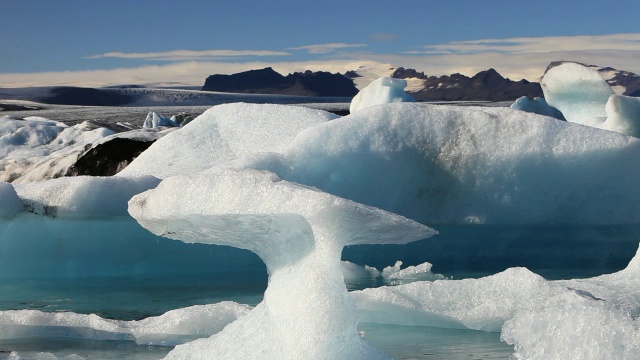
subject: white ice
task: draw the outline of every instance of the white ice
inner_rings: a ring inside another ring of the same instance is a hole
[[[15,190],[29,211],[38,214],[61,218],[107,218],[117,216],[127,216],[127,202],[134,195],[156,186],[160,180],[151,176],[133,177],[129,178],[121,177],[101,177],[80,176],[59,178],[41,182],[20,184],[15,186]]]
[[[357,291],[351,293],[357,304],[362,321],[389,324],[470,329],[496,332],[501,331],[503,340],[515,346],[517,359],[602,359],[606,358],[627,359],[637,358],[640,354],[640,330],[636,319],[640,311],[640,250],[630,263],[627,268],[617,273],[586,279],[549,281],[523,268],[512,268],[498,274],[478,279],[429,281]]]
[[[640,177],[640,140],[628,136],[510,109],[427,105],[414,103],[395,103],[366,108],[348,116],[318,125],[301,132],[282,154],[264,154],[252,157],[239,166],[274,171],[283,179],[315,187],[336,195],[402,215],[426,224],[465,224],[470,223],[503,224],[603,224],[640,223],[640,191],[634,180]]]
[[[561,111],[567,121],[581,123],[593,118],[606,118],[606,113],[604,107],[610,96],[614,94],[610,86],[600,75],[597,71],[576,63],[565,63],[558,66],[551,68],[543,77],[541,84],[546,102],[553,107]]]
[[[76,161],[78,156],[85,151],[86,146],[113,134],[113,131],[103,128],[89,130],[87,122],[70,127],[64,124],[41,118],[30,118],[23,120],[0,117],[0,180],[15,183],[38,181],[63,175]]]
[[[548,104],[544,98],[536,97],[532,99],[526,96],[522,96],[515,101],[510,107],[510,108],[524,111],[546,116],[548,116],[560,119],[564,119],[562,113],[558,110],[552,107]]]
[[[269,283],[262,302],[246,317],[233,323],[213,337],[176,347],[166,358],[175,359],[305,359],[388,359],[386,355],[362,340],[357,331],[357,314],[353,303],[347,294],[340,271],[340,255],[344,246],[365,243],[405,243],[434,235],[433,230],[405,218],[328,194],[321,191],[281,180],[273,173],[250,170],[237,171],[225,170],[196,176],[178,176],[165,179],[157,188],[136,196],[129,202],[129,211],[142,225],[154,233],[181,241],[228,245],[251,250],[263,259],[269,272]]]
[[[605,107],[607,118],[601,126],[604,130],[605,129],[640,138],[640,98],[621,95],[611,95],[608,100]]]
[[[0,311],[0,340],[12,339],[50,337],[59,336],[78,339],[93,340],[121,340],[134,341],[138,344],[143,345],[173,346],[218,333],[226,326],[234,321],[247,315],[252,310],[250,306],[228,301],[224,301],[216,304],[200,305],[169,311],[160,316],[150,317],[137,321],[129,321],[115,320],[102,318],[94,314],[85,315],[68,312],[45,312],[37,310],[12,310]]]
[[[22,200],[18,196],[15,190],[11,184],[4,182],[0,181],[0,219],[10,219],[18,213],[22,211],[24,207]]]
[[[178,127],[179,124],[168,117],[163,116],[155,112],[149,112],[143,124],[143,128],[148,128],[171,127]]]
[[[282,151],[295,137],[299,132],[309,127],[336,118],[336,115],[323,111],[299,107],[278,105],[262,105],[237,103],[214,106],[182,128],[168,135],[155,143],[118,174],[119,176],[150,175],[163,178],[174,175],[192,173],[205,170],[216,165],[260,152],[273,151]]]
[[[367,86],[360,90],[352,100],[349,109],[351,114],[364,108],[376,105],[398,102],[415,102],[415,99],[408,94],[404,90],[407,85],[407,80],[391,78],[387,76],[383,76],[372,82]]]

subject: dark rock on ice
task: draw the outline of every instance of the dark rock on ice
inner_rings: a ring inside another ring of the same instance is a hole
[[[85,152],[79,156],[75,164],[69,168],[65,176],[77,176],[81,175],[100,176],[109,176],[114,175],[123,169],[134,159],[150,146],[155,141],[145,141],[127,138],[120,138],[116,137],[109,141],[102,143],[90,148]]]

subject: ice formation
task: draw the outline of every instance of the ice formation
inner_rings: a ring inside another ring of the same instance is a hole
[[[523,268],[512,268],[498,274],[478,279],[450,280],[422,282],[357,291],[350,293],[357,303],[362,322],[452,328],[463,328],[487,331],[502,332],[502,339],[516,346],[516,358],[545,360],[568,359],[635,358],[640,354],[640,334],[636,318],[640,309],[640,249],[626,269],[616,273],[585,279],[549,281]]]
[[[171,127],[176,127],[180,126],[178,123],[170,118],[161,115],[154,112],[149,112],[143,124],[143,128],[148,128]]]
[[[86,146],[113,134],[113,131],[104,128],[90,129],[87,122],[70,127],[64,124],[41,118],[28,118],[24,120],[1,117],[0,122],[0,181],[6,181],[16,183],[36,181],[62,176],[75,162],[78,156],[84,151]]]
[[[237,103],[214,106],[181,129],[170,134],[155,143],[121,172],[118,176],[151,175],[162,178],[174,175],[192,173],[208,169],[217,165],[260,152],[281,151],[292,141],[299,132],[311,126],[336,118],[336,115],[322,111],[299,107],[276,105],[261,105]]]
[[[214,357],[220,359],[385,359],[389,357],[364,341],[357,333],[357,314],[353,303],[346,291],[340,271],[340,254],[344,246],[365,243],[404,243],[432,236],[434,231],[411,220],[319,191],[282,180],[270,172],[247,170],[239,171],[225,170],[213,174],[169,177],[155,189],[136,196],[129,202],[129,211],[144,227],[157,234],[182,241],[229,245],[253,251],[263,259],[270,275],[263,301],[246,317],[231,324],[216,336],[177,347],[166,357],[172,359],[202,359]]]
[[[541,84],[546,102],[553,107],[561,111],[567,121],[579,123],[597,123],[598,121],[593,118],[606,118],[605,106],[610,96],[614,94],[613,90],[597,71],[576,63],[564,63],[549,70],[542,79]]]
[[[548,116],[559,119],[564,120],[563,114],[557,109],[549,105],[544,98],[536,97],[532,99],[526,96],[522,96],[515,101],[510,107],[510,108],[524,111],[546,116]]]
[[[315,187],[336,195],[399,214],[426,224],[462,224],[469,223],[502,224],[613,224],[640,222],[640,192],[634,182],[640,175],[640,141],[634,138],[511,109],[439,106],[410,103],[398,103],[367,108],[345,117],[310,128],[300,133],[281,155],[271,154],[256,156],[244,162],[242,166],[273,171],[286,180]]]
[[[376,105],[398,102],[415,102],[415,99],[405,92],[404,90],[407,85],[407,81],[402,79],[396,79],[385,76],[373,81],[367,86],[359,91],[352,100],[349,109],[351,114],[364,108]]]
[[[22,200],[29,211],[38,214],[63,218],[104,218],[116,216],[127,216],[127,202],[134,195],[154,187],[158,184],[160,180],[151,176],[131,177],[132,178],[78,176],[53,179],[44,182],[20,184],[15,187],[18,195]]]
[[[23,210],[24,205],[21,199],[19,198],[12,185],[5,182],[0,182],[0,219],[10,219],[18,213]]]
[[[228,301],[207,305],[198,305],[169,311],[160,316],[150,317],[137,321],[122,321],[102,318],[94,314],[86,315],[67,312],[44,312],[37,310],[16,310],[0,311],[0,339],[40,338],[44,337],[61,336],[89,340],[123,340],[134,341],[138,344],[145,345],[173,346],[218,333],[226,326],[234,321],[247,315],[253,309],[249,306]]]
[[[601,127],[605,129],[640,138],[640,98],[621,95],[611,95],[608,100],[605,107],[607,118]]]

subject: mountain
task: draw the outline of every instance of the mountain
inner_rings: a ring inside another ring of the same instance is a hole
[[[611,67],[600,67],[596,65],[588,65],[583,63],[573,62],[597,70],[602,77],[608,82],[616,94],[640,97],[640,76],[634,73],[615,69]],[[561,64],[574,61],[555,61],[550,63],[545,71],[545,74],[550,69]]]
[[[307,71],[294,73],[284,76],[269,67],[258,70],[252,70],[230,75],[212,75],[207,78],[201,90],[208,91],[238,93],[250,93],[329,97],[350,97],[356,95],[358,90],[350,79],[343,75],[326,72],[317,72]]]

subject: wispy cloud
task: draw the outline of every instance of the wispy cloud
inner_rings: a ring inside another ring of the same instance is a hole
[[[113,58],[138,59],[164,61],[184,61],[201,60],[221,58],[255,57],[270,56],[285,56],[292,55],[288,52],[267,50],[205,50],[201,51],[189,50],[172,50],[174,51],[160,52],[135,53],[111,52],[89,56],[85,59]]]
[[[348,48],[366,47],[366,44],[360,44],[338,43],[328,43],[326,44],[321,44],[309,45],[297,47],[290,48],[287,50],[305,50],[309,52],[307,53],[314,54],[324,54],[329,53]]]
[[[535,53],[555,51],[584,51],[607,50],[640,51],[640,33],[632,33],[630,34],[618,34],[594,36],[569,36],[547,37],[529,37],[498,39],[487,39],[451,42],[443,44],[428,45],[423,47],[425,54],[441,54],[450,53],[465,54],[491,52],[508,53]]]

